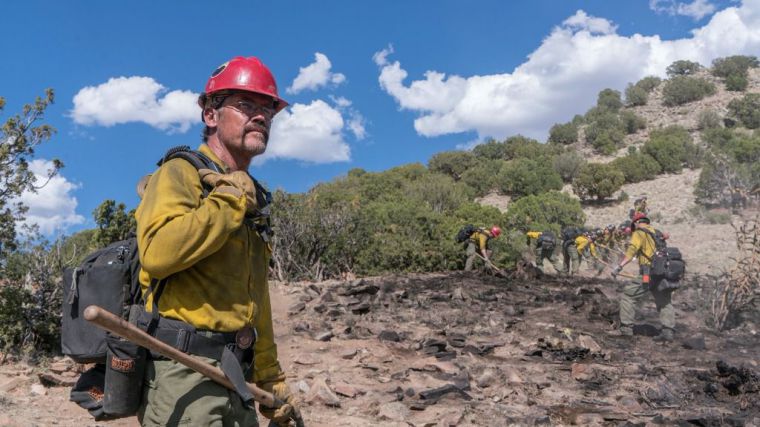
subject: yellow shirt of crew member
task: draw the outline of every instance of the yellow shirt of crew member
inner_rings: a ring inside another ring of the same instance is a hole
[[[221,192],[212,192],[202,199],[202,187],[197,170],[187,160],[175,159],[166,163],[150,178],[143,199],[136,212],[138,244],[142,266],[140,280],[144,293],[153,279],[168,279],[157,305],[162,316],[183,321],[199,329],[223,332],[233,332],[247,326],[255,327],[258,333],[255,350],[253,382],[280,376],[282,372],[278,362],[271,318],[271,310],[267,279],[267,271],[270,249],[258,234],[243,222],[246,210],[246,197]],[[223,163],[206,144],[202,144],[198,150],[222,168]],[[146,302],[146,309],[151,312],[152,296]]]

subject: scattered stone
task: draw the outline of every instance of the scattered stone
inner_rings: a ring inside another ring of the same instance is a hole
[[[571,363],[571,377],[577,381],[586,381],[592,378],[593,374],[591,367],[587,364],[576,363]]]
[[[455,393],[461,397],[465,400],[471,400],[472,398],[470,395],[463,391],[453,384],[448,384],[441,387],[425,390],[419,393],[420,398],[424,400],[436,400],[447,394],[451,393]]]
[[[29,380],[29,378],[25,376],[17,376],[1,384],[0,385],[0,392],[4,393],[9,392],[13,390],[23,384]]]
[[[299,322],[295,324],[293,328],[294,332],[308,332],[310,329],[310,325],[306,322]]]
[[[486,369],[476,380],[477,386],[481,388],[486,388],[492,386],[496,379],[496,373],[490,369]]]
[[[443,351],[435,354],[436,359],[437,359],[441,361],[447,361],[452,360],[457,357],[456,356],[456,352],[454,351]]]
[[[334,333],[331,331],[325,331],[315,336],[315,340],[320,341],[325,341],[323,342],[329,341],[334,337]]]
[[[682,343],[682,345],[685,349],[702,351],[706,349],[706,345],[705,340],[703,335],[699,334],[692,337],[685,339]]]
[[[30,391],[32,395],[40,396],[44,396],[47,395],[47,389],[41,384],[33,384],[31,387]]]
[[[367,302],[360,302],[360,303],[352,305],[348,307],[350,311],[354,314],[365,314],[369,312],[370,310],[371,305]]]
[[[61,361],[57,361],[53,363],[49,366],[49,370],[54,373],[62,373],[67,371],[73,368],[73,363],[72,363],[66,361],[70,359],[65,359]]]
[[[343,359],[349,360],[354,358],[358,353],[358,349],[348,349],[340,353],[340,357]]]
[[[591,336],[585,335],[579,335],[578,340],[580,347],[585,348],[589,350],[593,353],[599,353],[603,349],[599,345]]]
[[[78,376],[76,374],[73,376],[65,375],[57,375],[49,372],[47,373],[42,373],[38,375],[40,381],[43,385],[48,386],[57,386],[70,387],[76,384]]]
[[[397,332],[389,330],[382,330],[378,336],[378,339],[382,341],[400,342],[401,338]]]
[[[349,296],[365,294],[370,295],[375,295],[379,290],[379,286],[369,283],[371,284],[360,284],[356,286],[352,284],[351,286],[340,291],[338,295],[345,296]]]
[[[334,393],[326,383],[325,379],[320,377],[314,380],[311,385],[310,390],[304,400],[309,403],[321,402],[327,406],[336,407],[340,407],[341,405],[339,397]]]
[[[307,366],[311,365],[315,365],[320,363],[320,361],[314,358],[307,354],[301,354],[295,358],[294,363]]]
[[[505,369],[504,370],[508,383],[520,384],[524,382],[523,378],[518,374],[516,369],[510,367]]]
[[[409,417],[409,409],[403,403],[399,402],[393,402],[382,405],[378,413],[378,417],[382,420],[387,420],[401,422],[405,422]]]
[[[343,382],[339,382],[333,386],[334,391],[339,395],[345,396],[351,398],[356,397],[360,392],[354,387],[348,384]]]
[[[300,392],[305,394],[309,392],[310,388],[307,382],[303,380],[299,380],[297,384],[297,388]]]
[[[298,303],[291,305],[288,309],[288,314],[291,315],[297,314],[305,309],[306,305],[304,302],[298,302]]]

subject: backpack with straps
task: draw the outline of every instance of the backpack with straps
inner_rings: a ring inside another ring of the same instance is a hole
[[[650,271],[650,275],[655,278],[665,279],[670,282],[677,282],[681,280],[685,274],[685,270],[686,264],[682,257],[680,250],[675,247],[668,247],[665,239],[663,235],[658,229],[654,233],[642,227],[637,227],[637,229],[642,231],[653,239],[655,243],[655,253],[650,259],[651,264]]]
[[[541,233],[537,240],[537,247],[539,247],[544,251],[553,251],[556,245],[557,241],[556,237],[553,232],[547,230]]]
[[[142,392],[142,380],[146,350],[107,332],[86,321],[83,316],[84,310],[91,305],[97,305],[128,321],[132,311],[143,303],[139,279],[140,265],[136,237],[133,233],[128,239],[114,243],[87,256],[80,265],[65,270],[63,274],[63,294],[61,340],[62,353],[79,363],[96,363],[95,367],[83,373],[71,393],[71,399],[87,410],[97,420],[111,419],[134,415],[138,409]],[[158,163],[158,167],[172,159],[181,158],[189,162],[197,169],[205,168],[220,171],[207,156],[186,146],[172,148]],[[203,197],[207,196],[208,190],[204,188]]]
[[[459,230],[455,238],[457,243],[462,243],[468,240],[473,233],[479,230],[479,228],[471,224],[467,224]]]

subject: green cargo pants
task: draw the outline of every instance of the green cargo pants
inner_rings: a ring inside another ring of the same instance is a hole
[[[566,263],[565,266],[565,272],[569,274],[574,275],[578,273],[580,265],[582,258],[578,252],[575,244],[570,244],[564,248],[564,258]]]
[[[675,311],[671,302],[671,298],[672,290],[657,291],[657,282],[653,281],[651,285],[644,285],[639,277],[626,285],[623,289],[623,293],[620,300],[620,316],[621,326],[630,326],[634,325],[637,306],[646,294],[651,292],[654,297],[656,307],[659,313],[659,319],[662,327],[671,329],[675,329]]]
[[[465,264],[465,271],[471,271],[473,267],[474,263],[479,258],[479,250],[477,244],[471,241],[469,241],[467,245],[466,252],[467,258]]]
[[[222,426],[239,427],[258,426],[258,418],[255,410],[244,406],[239,396],[234,392],[177,362],[169,360],[149,360],[146,368],[143,389],[143,401],[138,413],[138,419],[142,426]],[[220,363],[214,360],[201,358],[207,362],[219,368]]]
[[[544,273],[544,269],[543,265],[544,259],[548,259],[554,268],[557,273],[562,273],[562,263],[557,255],[556,255],[554,250],[545,250],[538,246],[534,251],[536,260],[536,264],[540,271]]]

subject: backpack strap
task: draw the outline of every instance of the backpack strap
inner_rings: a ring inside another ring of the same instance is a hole
[[[646,234],[652,239],[654,247],[654,253],[652,257],[648,257],[647,255],[642,252],[642,255],[646,258],[651,262],[653,261],[654,255],[655,254],[656,254],[659,249],[657,243],[657,241],[656,234],[642,227],[637,227],[636,230],[638,230],[642,231]]]

